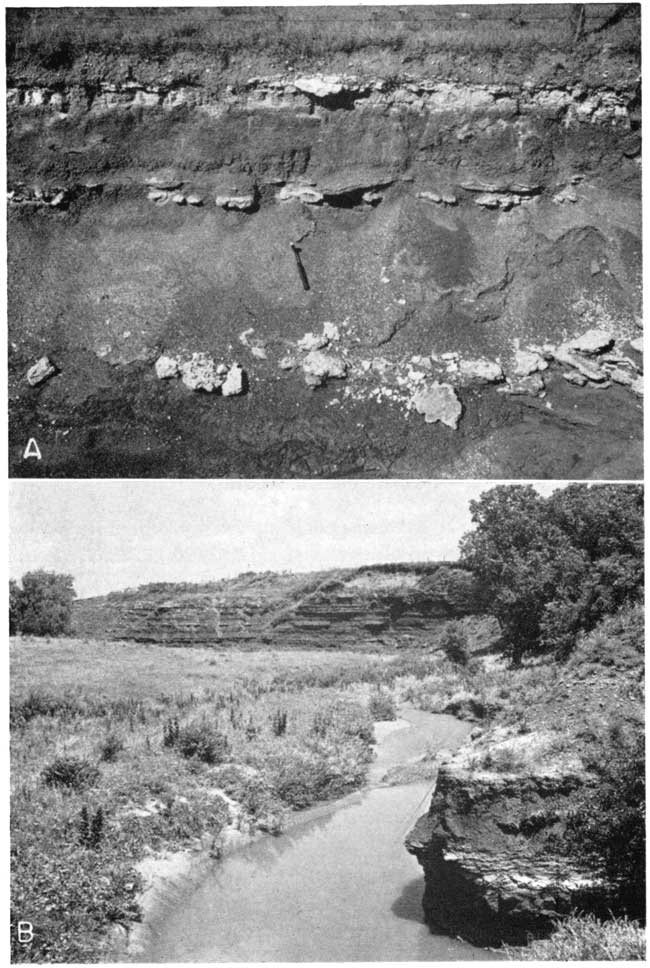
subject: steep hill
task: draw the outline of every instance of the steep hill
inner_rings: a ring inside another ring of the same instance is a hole
[[[313,646],[342,649],[378,647],[403,647],[431,642],[447,620],[474,614],[472,574],[454,563],[427,563],[423,564],[399,564],[301,574],[245,574],[234,579],[201,585],[181,584],[158,584],[78,601],[74,610],[74,631],[79,636],[151,642],[169,645],[216,645],[243,644],[300,647]]]
[[[19,474],[106,476],[635,477],[641,468],[640,241],[640,30],[633,5],[588,4],[583,34],[571,20],[569,4],[524,7],[184,9],[8,10],[9,298],[12,472]],[[23,460],[26,439],[37,438],[44,461]]]

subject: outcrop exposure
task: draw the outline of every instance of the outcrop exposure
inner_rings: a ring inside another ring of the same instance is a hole
[[[142,26],[137,12],[83,12],[85,32],[58,9],[10,13],[7,94],[11,456],[14,474],[106,476],[634,477],[641,474],[642,408],[640,141],[638,20],[589,11],[585,35],[574,45],[564,26],[568,9],[548,5],[541,21],[515,23],[507,6],[477,13],[432,7],[430,24],[416,10],[368,12],[365,26],[342,11],[328,27],[351,37],[322,56],[281,52],[280,13],[263,13],[250,47],[244,41],[257,22],[205,11],[153,50],[123,38],[139,28],[164,31],[180,13],[157,9]],[[210,50],[215,25],[241,42],[230,51]],[[365,27],[381,17],[388,40],[360,43]],[[43,461],[23,458],[29,437],[37,439]],[[425,31],[415,53],[408,53],[411,29]]]

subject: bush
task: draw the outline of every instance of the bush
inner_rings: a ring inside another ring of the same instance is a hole
[[[108,733],[100,745],[100,760],[104,762],[113,762],[124,748],[124,743],[120,737],[114,733]]]
[[[393,696],[387,692],[378,690],[371,695],[369,702],[369,714],[374,721],[391,721],[397,719],[397,714],[395,702]]]
[[[68,634],[71,628],[72,608],[75,595],[72,576],[39,570],[24,574],[22,581],[22,588],[15,582],[10,582],[10,628],[13,632],[38,636],[56,636]]]
[[[645,917],[645,747],[643,735],[639,733],[630,738],[622,729],[612,728],[609,734],[609,743],[595,750],[590,765],[597,777],[593,786],[584,788],[568,820],[565,839],[570,850],[597,872],[612,881],[616,891],[615,912],[623,912],[633,917]]]
[[[520,961],[553,961],[557,962],[574,961],[620,961],[645,960],[645,932],[638,923],[622,918],[602,922],[592,915],[573,915],[559,922],[556,932],[548,939],[535,940],[525,947],[512,947],[504,944],[504,950],[508,959]]]
[[[85,759],[63,755],[58,757],[42,770],[42,778],[47,785],[79,790],[93,785],[98,781],[100,774],[99,769],[89,761]]]
[[[445,628],[440,640],[440,647],[449,661],[457,665],[467,666],[470,657],[469,652],[469,646],[466,632],[461,624],[457,622],[449,622]]]
[[[180,729],[177,743],[179,751],[186,758],[197,758],[203,762],[211,765],[223,762],[227,759],[229,752],[228,738],[207,721],[201,721],[196,723],[191,723]]]
[[[287,723],[287,710],[276,710],[272,718],[272,732],[278,737],[286,733]]]

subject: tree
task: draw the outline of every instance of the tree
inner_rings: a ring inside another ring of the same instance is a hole
[[[575,484],[545,499],[530,486],[496,486],[469,505],[476,528],[461,540],[461,560],[473,570],[482,607],[500,621],[502,646],[516,665],[526,653],[551,651],[561,655],[572,649],[578,631],[592,629],[602,616],[616,611],[623,603],[637,599],[643,587],[643,492],[639,485],[616,485],[594,486]]]
[[[595,782],[578,794],[571,814],[568,819],[565,839],[569,847],[590,867],[610,880],[616,889],[615,908],[634,918],[645,916],[645,868],[646,848],[645,825],[645,747],[643,734],[639,732],[630,735],[614,727],[610,732],[609,742],[595,748],[590,766],[595,775]]]
[[[22,590],[19,584],[15,580],[10,580],[9,587],[9,615],[10,635],[15,635],[20,632],[22,625]]]
[[[73,576],[40,570],[24,574],[22,581],[22,588],[15,582],[10,583],[10,627],[12,631],[39,636],[68,634],[71,626],[73,600],[77,596],[73,588]]]

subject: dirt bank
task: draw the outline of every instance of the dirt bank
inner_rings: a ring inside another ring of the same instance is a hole
[[[632,738],[643,733],[643,621],[638,615],[629,624],[615,617],[582,641],[568,663],[545,663],[508,677],[504,669],[501,713],[484,727],[472,730],[472,741],[442,764],[428,812],[420,818],[406,840],[407,849],[417,857],[425,872],[424,912],[429,925],[483,944],[526,944],[529,939],[549,935],[557,917],[576,910],[606,917],[616,906],[614,885],[600,868],[585,862],[565,838],[568,820],[585,790],[595,783],[602,762],[616,763]]]
[[[73,44],[65,67],[42,64],[19,43],[8,81],[9,279],[11,465],[13,475],[77,476],[634,477],[641,474],[640,185],[639,72],[634,45],[612,33],[609,45],[594,36],[576,51],[537,43],[532,69],[517,72],[514,43],[499,60],[479,49],[470,72],[466,49],[455,67],[426,56],[359,54],[278,67],[261,44],[258,64],[231,58],[221,70],[208,69],[204,55],[184,50],[150,60],[134,53],[119,60]],[[459,55],[475,24],[454,24]],[[36,438],[43,459],[23,458],[28,438]]]

